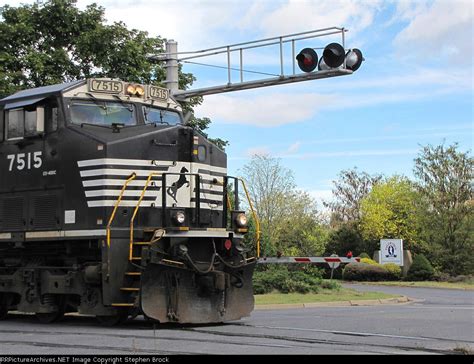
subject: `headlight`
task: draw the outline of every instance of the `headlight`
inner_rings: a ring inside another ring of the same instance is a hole
[[[126,89],[127,94],[131,95],[135,95],[136,89],[135,85],[129,84]]]
[[[145,93],[145,89],[140,85],[129,84],[126,89],[127,94],[128,94],[132,96],[138,96],[140,97],[144,95]]]
[[[144,89],[141,85],[137,85],[135,89],[135,93],[136,95],[141,97],[142,96],[145,94],[145,90]]]
[[[239,213],[235,218],[235,222],[238,227],[243,228],[247,227],[248,221],[248,220],[245,214],[243,213]]]
[[[174,222],[179,225],[181,225],[185,222],[186,216],[185,218],[185,213],[182,211],[178,211],[174,213],[173,218]]]

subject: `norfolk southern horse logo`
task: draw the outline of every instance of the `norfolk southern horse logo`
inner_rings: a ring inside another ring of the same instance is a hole
[[[387,254],[385,257],[388,258],[395,258],[398,256],[394,253],[396,253],[396,249],[394,244],[390,243],[389,243],[386,248]]]
[[[183,166],[180,172],[181,173],[179,179],[170,186],[167,190],[167,194],[177,203],[176,195],[177,195],[178,190],[185,185],[186,183],[189,188],[189,182],[186,178],[185,172],[186,173],[189,171],[184,167]]]

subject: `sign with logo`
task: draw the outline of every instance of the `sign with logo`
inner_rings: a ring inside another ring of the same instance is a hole
[[[380,258],[379,260],[380,264],[393,263],[403,267],[403,239],[380,239]]]

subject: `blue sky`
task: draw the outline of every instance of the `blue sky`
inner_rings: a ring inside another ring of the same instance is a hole
[[[369,173],[398,174],[412,176],[413,161],[422,145],[458,142],[462,151],[473,150],[473,3],[467,0],[395,1],[364,0],[272,1],[220,1],[216,0],[144,1],[96,1],[105,8],[108,21],[123,21],[130,27],[148,31],[152,35],[177,40],[180,52],[333,26],[343,26],[349,29],[346,39],[346,46],[361,48],[366,61],[354,75],[204,97],[204,104],[197,109],[197,115],[212,118],[210,135],[228,140],[229,173],[236,175],[254,154],[267,154],[281,158],[282,164],[293,171],[297,185],[317,198],[330,199],[331,182],[341,170],[354,167]],[[183,70],[194,73],[198,79],[196,88],[225,82],[226,71],[186,65]],[[270,54],[248,54],[246,68],[278,73],[277,52]],[[32,1],[0,1],[0,4],[32,3]],[[93,1],[78,0],[79,8]],[[301,42],[300,47],[324,45]],[[326,44],[335,39],[328,37]],[[224,60],[214,59],[221,64]]]

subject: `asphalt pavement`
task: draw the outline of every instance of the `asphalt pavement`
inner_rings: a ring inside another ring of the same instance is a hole
[[[23,315],[11,315],[7,321],[0,322],[0,354],[158,354],[164,355],[183,354],[330,354],[439,354],[464,353],[474,350],[474,291],[422,288],[350,285],[359,290],[374,290],[404,295],[416,299],[416,302],[370,306],[320,307],[289,309],[255,310],[249,318],[221,325],[185,326],[151,324],[143,320],[137,319],[113,328],[102,328],[92,317],[67,316],[62,322],[46,325],[37,323],[34,317]]]

